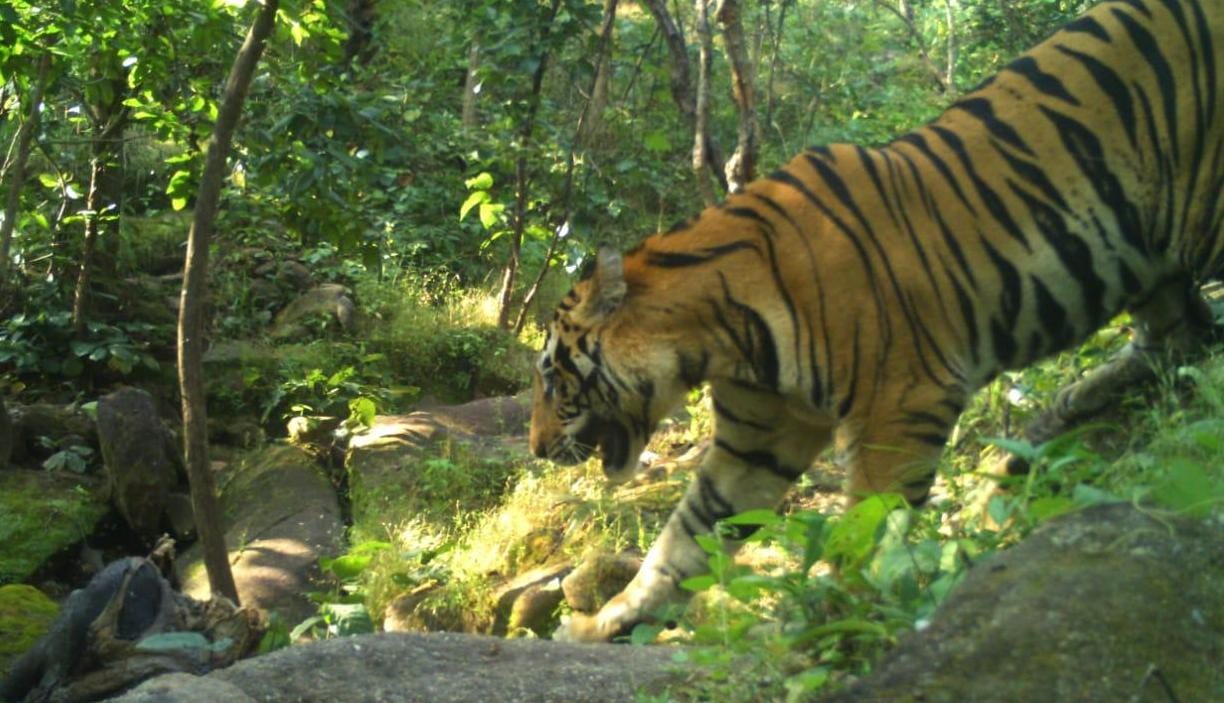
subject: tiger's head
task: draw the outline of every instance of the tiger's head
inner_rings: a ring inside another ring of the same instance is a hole
[[[686,389],[675,367],[674,353],[667,351],[667,341],[654,334],[633,309],[631,285],[626,281],[623,258],[617,252],[601,248],[592,267],[561,302],[547,330],[547,339],[534,367],[530,444],[534,455],[563,464],[576,464],[588,458],[597,447],[601,451],[604,474],[612,481],[628,480],[639,468],[639,458],[656,424],[681,400]]]

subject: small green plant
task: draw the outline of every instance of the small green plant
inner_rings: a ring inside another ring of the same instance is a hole
[[[49,471],[69,471],[73,473],[82,474],[86,473],[89,469],[95,453],[92,448],[78,444],[71,444],[61,448],[53,441],[46,437],[38,437],[39,444],[47,448],[53,448],[57,450],[42,462],[42,467]]]
[[[365,573],[378,554],[392,548],[390,543],[378,541],[368,541],[356,545],[343,555],[333,558],[320,558],[320,570],[334,580],[335,589],[324,592],[312,592],[307,596],[318,605],[318,613],[301,622],[288,633],[289,642],[308,636],[312,639],[341,637],[374,632],[374,622],[364,601],[366,595],[364,583]]]

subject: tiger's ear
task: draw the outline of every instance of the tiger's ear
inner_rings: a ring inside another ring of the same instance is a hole
[[[623,260],[620,253],[608,247],[600,247],[590,275],[588,292],[576,311],[583,319],[590,323],[600,322],[619,308],[623,302],[627,291],[627,285],[625,281]]]

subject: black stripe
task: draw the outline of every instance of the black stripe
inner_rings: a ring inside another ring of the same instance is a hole
[[[849,374],[849,386],[838,408],[838,419],[846,418],[854,404],[857,388],[859,373],[860,351],[860,338],[861,326],[856,318],[854,326],[853,346],[851,352],[851,368]]]
[[[763,468],[773,474],[791,481],[797,480],[804,472],[806,467],[796,469],[782,465],[772,453],[767,451],[742,451],[735,448],[722,439],[716,437],[714,445],[750,467]]]
[[[1040,92],[1046,95],[1076,106],[1080,105],[1079,101],[1068,91],[1057,76],[1042,71],[1031,56],[1022,56],[1006,66],[1003,70],[1012,72],[1024,78]]]
[[[1172,71],[1155,38],[1141,25],[1128,14],[1117,9],[1111,11],[1126,30],[1137,49],[1139,55],[1148,62],[1156,76],[1156,82],[1161,94],[1166,123],[1162,132],[1173,144],[1172,152],[1175,163],[1178,150],[1178,138],[1176,96],[1176,86]]]
[[[948,282],[953,288],[965,327],[968,333],[968,341],[972,362],[976,367],[980,362],[980,338],[976,316],[976,312],[963,286],[954,277],[948,276]]]
[[[1194,22],[1198,33],[1202,51],[1201,55],[1207,91],[1205,99],[1206,112],[1204,120],[1205,124],[1213,124],[1215,112],[1218,106],[1216,95],[1217,84],[1214,46],[1212,34],[1199,3],[1191,3],[1191,10],[1194,15]]]
[[[1075,333],[1068,324],[1068,317],[1065,308],[1059,303],[1040,279],[1035,276],[1030,275],[1030,280],[1035,291],[1036,305],[1039,320],[1045,333],[1048,344],[1041,350],[1035,353],[1048,353],[1064,349],[1075,341]]]
[[[931,128],[956,155],[973,184],[979,197],[984,203],[993,217],[1007,234],[1023,246],[1027,252],[1031,252],[1031,248],[1022,230],[1011,216],[1003,200],[978,174],[971,157],[959,136],[946,128],[933,124]]]
[[[764,319],[755,309],[738,301],[732,296],[726,276],[720,272],[719,276],[724,292],[724,306],[715,306],[715,318],[726,331],[732,342],[744,359],[751,364],[756,375],[756,380],[772,389],[777,389],[779,366],[776,346],[772,333]],[[742,329],[737,329],[721,311],[726,308],[736,313],[743,323]]]
[[[1082,290],[1086,314],[1090,324],[1095,327],[1105,322],[1105,318],[1111,311],[1105,309],[1104,300],[1106,285],[1095,272],[1091,250],[1081,238],[1069,232],[1062,216],[1044,202],[1030,195],[1025,191],[1012,185],[1012,190],[1027,206],[1036,228],[1050,248],[1054,250],[1070,277],[1078,282]]]
[[[989,100],[981,97],[970,97],[955,104],[952,109],[958,109],[963,111],[980,121],[987,129],[991,135],[1025,154],[1035,155],[1011,125],[999,119],[995,114]]]
[[[772,223],[757,211],[750,208],[737,208],[728,208],[727,212],[731,214],[737,214],[741,211],[751,213],[750,218],[759,224],[765,246],[771,275],[778,293],[786,308],[791,324],[793,348],[792,352],[797,364],[800,354],[800,346],[801,328],[797,307],[791,295],[789,287],[783,278],[774,242],[776,231]],[[763,202],[769,203],[768,198],[760,197]]]
[[[647,261],[649,265],[664,268],[673,268],[684,267],[702,264],[733,253],[744,250],[757,250],[757,246],[752,241],[740,240],[691,252],[671,251],[647,251]]]
[[[716,399],[713,400],[713,408],[716,414],[719,418],[728,420],[734,423],[764,431],[769,431],[774,429],[769,425],[745,419],[741,416],[734,413],[728,408]]]
[[[1132,148],[1137,148],[1136,121],[1132,97],[1124,82],[1113,69],[1095,57],[1065,46],[1060,45],[1055,48],[1062,53],[1078,61],[1095,81],[1100,89],[1110,100],[1118,116],[1118,120],[1127,132],[1128,140]]]
[[[1106,30],[1093,18],[1089,16],[1083,16],[1070,22],[1063,27],[1063,31],[1089,34],[1104,42],[1108,43],[1112,40]]]
[[[1134,247],[1146,253],[1141,222],[1135,205],[1129,201],[1118,177],[1109,170],[1102,145],[1095,133],[1076,120],[1041,105],[1040,110],[1052,123],[1067,151],[1094,189],[1099,200],[1113,212],[1124,239]]]
[[[970,212],[976,216],[976,212],[962,190],[960,184],[944,160],[933,151],[919,133],[915,132],[900,137],[895,141],[913,145],[929,160],[951,188],[961,202]]]
[[[996,146],[996,150],[1008,163],[1013,172],[1020,176],[1027,182],[1037,188],[1046,199],[1059,209],[1065,212],[1070,210],[1059,189],[1052,184],[1042,169],[1032,162],[1016,157]]]

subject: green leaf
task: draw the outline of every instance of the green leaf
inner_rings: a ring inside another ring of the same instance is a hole
[[[187,650],[199,650],[216,653],[226,651],[232,644],[232,640],[224,637],[216,642],[210,642],[202,633],[187,631],[178,631],[154,634],[140,640],[136,645],[136,650],[151,652],[169,652]]]
[[[843,566],[852,568],[862,563],[870,554],[876,543],[877,537],[889,513],[893,510],[904,506],[904,499],[898,494],[873,494],[847,511],[833,526],[825,545],[825,555],[826,559],[839,560]]]
[[[371,399],[367,397],[360,397],[352,399],[349,403],[350,414],[349,419],[365,427],[371,427],[374,421],[377,413],[377,408],[375,402]]]
[[[1074,499],[1064,496],[1047,496],[1035,499],[1028,506],[1029,513],[1036,521],[1041,522],[1071,511],[1076,505]]]
[[[774,525],[782,522],[783,518],[778,515],[776,511],[768,509],[757,509],[743,512],[722,520],[723,523],[729,525],[750,525],[763,526]]]
[[[1152,495],[1156,500],[1170,509],[1196,517],[1205,517],[1213,506],[1224,501],[1224,487],[1212,481],[1202,465],[1196,462],[1182,459],[1174,461],[1163,481],[1153,490]]]
[[[361,575],[369,565],[373,558],[372,555],[347,554],[333,559],[323,558],[319,560],[322,571],[331,573],[343,581],[353,580]]]
[[[488,201],[490,197],[488,192],[483,190],[479,190],[473,192],[466,198],[459,211],[459,220],[462,221],[473,207],[484,203]]]
[[[59,179],[55,174],[47,173],[39,173],[38,178],[39,182],[44,186],[48,188],[58,188],[60,183]]]
[[[331,624],[331,630],[336,634],[342,636],[373,633],[374,629],[373,622],[365,605],[361,603],[348,604],[340,603],[327,603],[320,607],[320,611]]]
[[[699,592],[707,590],[718,584],[716,577],[712,574],[703,574],[686,579],[679,584],[683,589],[694,592]]]
[[[647,151],[658,153],[668,151],[672,149],[671,143],[663,132],[659,131],[655,131],[646,135],[643,140],[643,144]]]
[[[479,211],[479,215],[482,225],[486,229],[492,229],[498,222],[498,215],[505,210],[505,204],[484,202],[480,204]]]
[[[487,172],[483,172],[474,177],[464,181],[466,186],[469,190],[489,190],[494,185],[493,177]]]

